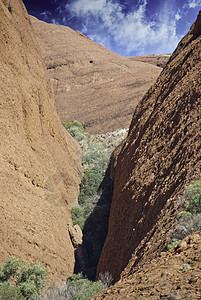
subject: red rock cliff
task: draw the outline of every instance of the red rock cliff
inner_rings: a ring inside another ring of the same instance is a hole
[[[200,135],[201,121],[201,76],[201,12],[188,34],[183,38],[154,86],[149,90],[135,110],[128,136],[118,153],[114,154],[113,163],[114,169],[113,173],[114,187],[109,223],[109,228],[98,266],[98,273],[108,271],[112,274],[115,280],[119,279],[121,273],[130,260],[125,273],[130,273],[135,266],[152,259],[164,248],[166,234],[175,221],[175,210],[174,205],[178,195],[188,183],[201,178],[201,139]]]
[[[77,203],[81,173],[81,169],[77,146],[73,140],[63,128],[55,108],[54,94],[32,27],[29,17],[21,0],[11,1],[11,6],[7,0],[0,0],[0,130],[1,139],[0,146],[0,203],[1,207],[0,214],[0,264],[9,256],[14,255],[28,261],[39,261],[46,265],[53,276],[59,279],[66,279],[67,274],[72,273],[74,266],[74,250],[68,232],[68,223],[71,223],[70,207]]]

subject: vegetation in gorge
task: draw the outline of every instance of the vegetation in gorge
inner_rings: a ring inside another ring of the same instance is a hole
[[[41,291],[42,287],[44,287],[45,283],[45,279],[47,278],[47,271],[37,263],[31,263],[28,265],[21,261],[23,260],[12,257],[10,257],[5,263],[0,266],[0,299],[13,299],[17,300],[30,299],[31,297],[35,297],[39,295]]]
[[[174,231],[171,235],[171,243],[167,246],[168,250],[175,246],[176,245],[183,239],[187,236],[201,228],[201,180],[199,180],[188,186],[186,188],[184,192],[180,206],[179,218],[178,222]]]
[[[74,225],[78,224],[83,231],[83,239],[89,258],[90,267],[85,273],[89,279],[95,279],[96,268],[107,232],[111,197],[111,183],[109,167],[110,157],[115,147],[126,137],[127,129],[124,129],[99,135],[90,135],[84,131],[83,127],[77,120],[62,124],[68,131],[79,143],[82,150],[82,163],[84,174],[80,187],[79,206],[72,208],[71,212]]]
[[[125,136],[126,130],[122,130],[122,132],[114,139],[112,135],[106,134],[105,137],[96,135],[94,136],[84,132],[84,127],[78,121],[75,120],[68,122],[62,124],[65,128],[71,135],[74,138],[78,141],[82,150],[82,163],[84,174],[82,181],[80,185],[80,193],[78,201],[80,206],[79,208],[72,208],[72,216],[75,223],[73,224],[78,224],[82,229],[85,221],[91,213],[96,205],[99,198],[100,192],[100,186],[103,179],[109,163],[111,154],[115,146],[118,145]]]
[[[92,296],[96,293],[100,291],[109,286],[109,282],[108,279],[110,279],[107,274],[103,278],[103,282],[101,279],[95,282],[91,281],[86,278],[81,274],[73,274],[72,276],[68,277],[66,282],[61,286],[55,286],[49,287],[49,288],[45,293],[41,299],[42,300],[56,300],[54,299],[61,300],[67,299],[70,300],[83,300],[87,299]],[[107,279],[106,281],[104,280]]]
[[[12,257],[10,257],[5,263],[0,266],[0,299],[5,300],[24,300],[28,299],[33,300],[55,300],[53,299],[61,300],[65,299],[72,300],[83,300],[87,299],[92,296],[99,291],[109,286],[111,282],[111,277],[107,274],[101,276],[100,280],[95,282],[91,281],[86,278],[81,274],[74,274],[68,278],[65,284],[61,286],[54,285],[45,287],[45,280],[47,278],[47,274],[46,270],[36,263],[32,263],[28,265],[21,261],[23,260]],[[42,293],[43,286],[45,288]]]
[[[93,282],[83,277],[82,274],[73,274],[72,276],[68,277],[67,283],[69,284],[69,287],[73,295],[73,300],[83,300],[87,299],[92,296],[99,291],[104,289],[106,286],[100,281]]]

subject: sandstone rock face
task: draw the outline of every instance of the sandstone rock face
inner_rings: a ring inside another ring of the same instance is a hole
[[[201,245],[201,229],[183,241],[183,245],[179,245],[167,252],[162,252],[160,256],[150,262],[145,263],[137,272],[126,278],[122,279],[110,288],[95,295],[92,299],[96,300],[101,299],[123,299],[149,299],[153,300],[160,299],[200,299],[201,293],[201,269],[200,271],[201,259],[200,253]]]
[[[68,226],[69,233],[74,247],[75,248],[76,248],[80,245],[82,244],[83,240],[83,234],[81,229],[79,225],[77,224],[73,226],[70,223]]]
[[[50,24],[40,21],[33,17],[30,17],[34,28],[54,87],[58,112],[63,122],[70,121],[75,119],[82,123],[88,132],[93,133],[104,133],[118,129],[129,127],[134,110],[139,101],[151,85],[154,83],[161,71],[161,68],[138,61],[133,61],[128,58],[124,58],[108,50],[104,47],[95,43],[86,37],[81,32],[76,32],[67,27]]]
[[[30,20],[22,1],[11,1],[10,10],[8,0],[0,0],[0,91],[0,133],[1,137],[0,148],[0,203],[1,207],[0,214],[0,263],[6,260],[8,256],[13,255],[28,261],[39,261],[49,269],[51,275],[58,279],[66,279],[67,274],[72,274],[74,265],[74,249],[68,231],[68,223],[72,223],[70,212],[70,206],[77,204],[77,200],[82,172],[77,145],[64,129],[56,112],[53,88],[40,52]]]
[[[114,188],[110,214],[108,234],[103,248],[98,267],[98,273],[108,271],[112,274],[115,280],[119,279],[121,273],[128,263],[125,274],[130,274],[138,266],[155,257],[164,247],[166,234],[174,223],[176,211],[174,207],[178,194],[182,192],[186,184],[190,184],[194,180],[201,179],[201,140],[200,136],[201,120],[201,79],[200,75],[201,69],[201,13],[198,18],[187,35],[183,38],[166,66],[163,70],[156,83],[147,93],[137,107],[133,117],[128,136],[120,149],[117,149],[113,159],[113,174]]]

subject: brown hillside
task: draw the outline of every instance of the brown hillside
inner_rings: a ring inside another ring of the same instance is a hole
[[[77,203],[78,192],[81,175],[81,169],[77,146],[74,141],[65,131],[56,112],[53,89],[51,84],[31,25],[29,17],[21,0],[12,2],[9,10],[9,0],[0,0],[0,65],[1,69],[0,76],[0,133],[1,137],[0,150],[0,197],[1,201],[0,220],[0,264],[12,255],[22,258],[26,261],[39,261],[49,268],[50,274],[59,279],[66,279],[66,275],[73,272],[74,264],[74,250],[68,232],[68,223],[71,223],[70,207]]]
[[[138,61],[145,62],[151,64],[152,64],[159,67],[164,68],[168,61],[171,55],[172,54],[165,54],[161,55],[145,55],[133,57],[130,57],[128,58],[134,61]]]
[[[121,128],[128,128],[131,121],[134,110],[139,101],[152,84],[154,83],[161,71],[161,68],[152,65],[137,61],[133,61],[128,58],[124,58],[108,50],[104,47],[95,43],[86,37],[81,32],[76,32],[67,27],[52,24],[48,24],[31,17],[31,20],[37,36],[55,91],[58,112],[63,122],[75,119],[82,123],[90,133],[103,133]]]
[[[134,114],[127,139],[122,145],[120,150],[117,149],[113,159],[113,174],[114,188],[110,214],[108,234],[102,252],[98,266],[98,273],[108,271],[112,274],[115,280],[119,279],[121,273],[126,266],[125,274],[130,274],[135,267],[152,259],[164,249],[166,234],[174,223],[176,211],[174,207],[178,194],[182,192],[185,186],[196,179],[201,179],[201,138],[200,134],[201,122],[201,79],[200,75],[201,69],[201,12],[197,20],[186,36],[182,39],[167,65],[163,70],[156,83],[147,93],[137,107]]]

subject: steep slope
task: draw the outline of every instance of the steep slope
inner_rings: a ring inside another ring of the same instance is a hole
[[[170,251],[161,253],[160,256],[150,262],[146,263],[132,275],[122,279],[113,286],[106,290],[94,296],[92,299],[96,300],[101,299],[145,299],[143,300],[149,299],[153,300],[160,299],[200,299],[201,293],[201,269],[200,271],[201,259],[200,253],[201,245],[201,229],[199,231],[186,238],[183,242]]]
[[[108,271],[112,274],[115,280],[119,279],[121,273],[128,263],[125,274],[131,273],[134,268],[154,258],[164,248],[166,235],[174,222],[176,213],[175,203],[178,198],[178,194],[182,192],[186,184],[201,178],[201,139],[200,135],[201,121],[201,92],[200,88],[201,82],[201,12],[186,36],[182,39],[167,65],[163,70],[156,83],[147,93],[137,107],[134,114],[127,139],[114,154],[113,161],[113,175],[114,187],[109,222],[109,230],[98,265],[98,273]]]
[[[31,20],[37,36],[55,91],[58,112],[62,121],[68,121],[75,119],[82,123],[90,133],[103,133],[115,130],[121,128],[128,128],[130,124],[134,110],[139,101],[151,85],[154,83],[161,71],[161,68],[141,62],[133,61],[128,58],[124,58],[108,50],[104,47],[95,43],[86,37],[80,32],[76,32],[67,27],[53,24],[48,24],[31,17]]]
[[[65,131],[56,112],[53,88],[48,75],[26,10],[21,0],[14,1],[0,0],[0,65],[1,69],[0,76],[0,133],[1,137],[0,150],[0,197],[1,201],[0,220],[0,264],[10,255],[14,255],[28,261],[41,261],[57,279],[66,279],[66,274],[73,273],[74,261],[74,250],[68,232],[68,223],[71,223],[70,207],[77,203],[80,179],[82,174],[77,144]]]

